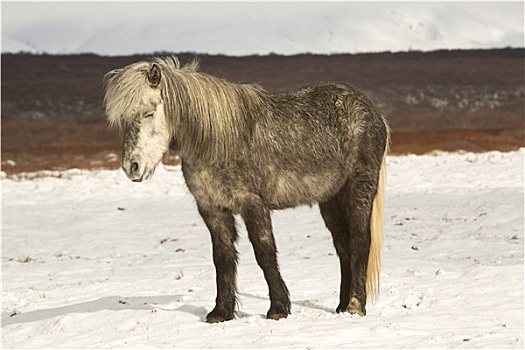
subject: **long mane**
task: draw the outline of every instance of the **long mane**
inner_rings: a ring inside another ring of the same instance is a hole
[[[135,63],[123,68],[111,71],[105,77],[105,104],[108,120],[111,125],[123,126],[133,118],[145,92],[150,89],[147,76],[151,65],[155,64],[161,69],[161,78],[159,86],[170,130],[182,154],[190,154],[206,161],[214,161],[227,160],[250,140],[252,132],[252,120],[261,110],[266,92],[255,85],[236,84],[198,71],[199,66],[197,60],[183,66],[175,56],[155,58],[150,62],[144,61]]]

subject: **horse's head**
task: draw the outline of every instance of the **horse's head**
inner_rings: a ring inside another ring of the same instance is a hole
[[[155,63],[140,62],[121,69],[114,70],[107,74],[105,79],[106,83],[105,100],[106,111],[110,124],[115,124],[121,126],[123,133],[122,168],[131,181],[139,182],[150,177],[166,151],[168,151],[171,138],[170,128],[166,117],[161,92],[161,85],[162,76],[160,67]]]

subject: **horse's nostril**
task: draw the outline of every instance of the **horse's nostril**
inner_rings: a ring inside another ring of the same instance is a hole
[[[132,162],[131,167],[130,169],[131,173],[135,173],[139,170],[139,166],[137,162]]]

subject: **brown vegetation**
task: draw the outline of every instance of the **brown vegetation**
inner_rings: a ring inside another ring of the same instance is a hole
[[[484,50],[389,53],[346,55],[331,55],[259,56],[237,57],[199,55],[203,71],[241,83],[258,83],[272,93],[289,91],[317,81],[345,81],[359,88],[369,95],[387,118],[392,129],[392,153],[424,153],[434,150],[454,151],[459,150],[476,151],[499,150],[506,151],[525,146],[524,108],[525,94],[523,49]],[[120,151],[120,138],[118,131],[108,129],[102,105],[102,78],[107,71],[146,58],[145,56],[107,57],[92,55],[77,55],[67,56],[2,54],[2,171],[9,173],[47,169],[88,168],[117,168]],[[182,54],[178,56],[184,63],[195,57],[190,54]],[[172,154],[168,162],[177,162]]]

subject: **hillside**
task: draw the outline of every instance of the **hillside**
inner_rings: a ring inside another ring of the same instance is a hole
[[[232,57],[216,55],[198,55],[201,65],[201,70],[236,82],[256,82],[272,93],[286,92],[317,81],[342,81],[350,83],[368,94],[387,118],[393,131],[392,150],[396,153],[423,153],[435,149],[480,151],[494,149],[506,151],[524,146],[524,103],[525,99],[524,68],[524,49],[499,49],[495,50],[454,50],[450,51],[328,55],[256,56]],[[15,54],[2,54],[2,170],[8,173],[31,170],[74,167],[89,168],[117,167],[120,138],[117,131],[108,129],[104,118],[102,78],[108,71],[148,57],[144,56],[111,57],[92,55],[70,55],[66,56]],[[183,63],[193,59],[195,54],[178,54]]]

